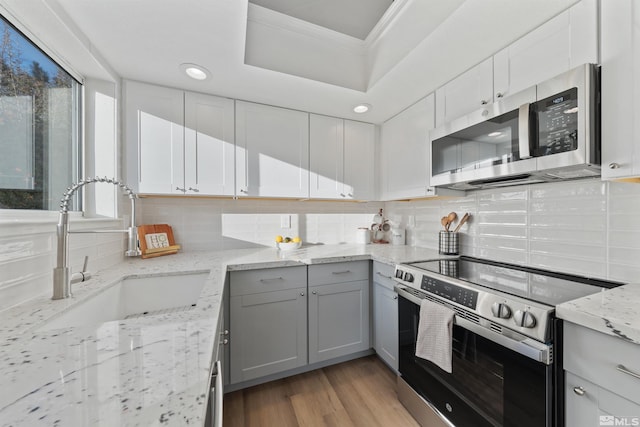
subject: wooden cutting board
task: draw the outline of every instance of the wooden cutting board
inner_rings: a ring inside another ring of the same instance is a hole
[[[153,224],[151,225],[142,225],[138,226],[138,234],[140,249],[142,253],[141,257],[144,259],[173,254],[177,253],[180,248],[180,245],[176,245],[171,226],[167,224]],[[147,243],[147,235],[159,234],[160,233],[165,233],[168,241],[168,246],[155,248],[153,247],[149,247]]]

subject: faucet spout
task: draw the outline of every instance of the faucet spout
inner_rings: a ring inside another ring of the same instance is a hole
[[[136,211],[135,200],[137,196],[129,186],[113,178],[105,178],[95,177],[84,179],[74,184],[67,189],[63,195],[60,205],[59,218],[56,230],[57,240],[57,249],[56,266],[53,272],[53,294],[52,299],[59,299],[68,298],[71,294],[71,283],[72,281],[68,258],[68,244],[69,234],[74,232],[69,230],[68,217],[68,210],[70,201],[75,192],[86,185],[99,182],[112,184],[121,188],[128,196],[131,202],[131,223],[127,230],[107,230],[85,231],[83,232],[122,232],[127,233],[127,249],[124,255],[132,257],[141,255],[138,245],[137,229],[136,222]]]

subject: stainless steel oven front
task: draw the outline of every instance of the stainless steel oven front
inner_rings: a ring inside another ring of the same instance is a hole
[[[538,342],[512,331],[498,333],[476,321],[473,317],[466,318],[457,307],[453,332],[452,374],[447,373],[432,363],[415,355],[421,299],[434,297],[422,291],[411,287],[398,285],[395,290],[398,294],[399,330],[399,397],[411,390],[424,400],[427,413],[423,415],[411,410],[411,404],[403,402],[422,425],[436,425],[433,419],[435,414],[442,426],[471,427],[495,426],[516,427],[543,427],[558,426],[562,419],[561,408],[554,404],[558,397],[554,395],[554,381],[561,377],[553,360],[553,345]]]

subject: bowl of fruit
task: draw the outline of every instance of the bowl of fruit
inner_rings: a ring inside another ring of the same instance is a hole
[[[276,236],[275,240],[277,248],[284,251],[288,250],[292,250],[300,248],[302,244],[300,237],[295,237],[293,238],[280,236]]]

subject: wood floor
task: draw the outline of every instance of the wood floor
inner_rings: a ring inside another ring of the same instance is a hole
[[[395,375],[375,355],[362,358],[227,394],[224,399],[224,418],[223,423],[225,427],[280,427],[313,426],[414,427],[419,426],[397,399]]]

